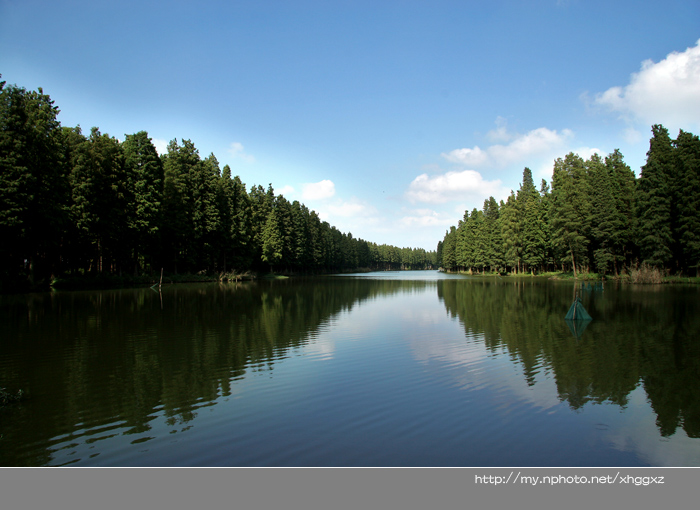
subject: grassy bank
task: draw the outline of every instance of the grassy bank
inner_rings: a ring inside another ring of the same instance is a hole
[[[592,272],[578,272],[575,276],[573,272],[547,272],[531,274],[532,273],[521,273],[517,274],[511,273],[504,274],[494,273],[481,273],[461,271],[457,272],[449,271],[450,274],[459,274],[467,276],[479,277],[528,278],[547,278],[557,280],[586,281],[598,281],[602,280],[611,281],[617,281],[636,284],[700,284],[700,277],[692,277],[677,275],[669,275],[664,273],[657,269],[644,265],[638,267],[627,269],[620,274],[616,276],[608,274],[604,275]]]
[[[97,275],[70,275],[54,278],[50,284],[50,288],[58,290],[79,290],[102,289],[149,286],[156,286],[161,283],[161,275],[122,276],[109,274]],[[229,282],[251,280],[258,278],[257,274],[249,272],[238,273],[234,271],[228,273],[212,274],[202,273],[192,274],[188,273],[182,274],[166,274],[162,276],[162,284],[217,282]]]

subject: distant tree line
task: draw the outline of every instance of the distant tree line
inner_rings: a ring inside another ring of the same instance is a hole
[[[533,273],[556,270],[618,275],[622,271],[643,263],[660,271],[697,276],[700,260],[700,138],[682,130],[674,141],[662,125],[654,125],[646,162],[637,179],[618,149],[603,159],[597,153],[585,160],[573,152],[555,161],[551,188],[543,179],[539,190],[534,186],[531,170],[525,167],[520,188],[499,204],[492,196],[485,202],[482,210],[465,211],[463,219],[449,229],[437,248],[438,264],[451,271]]]
[[[136,275],[160,272],[161,267],[171,273],[267,271],[271,270],[308,273],[363,269],[425,269],[436,264],[436,253],[418,249],[379,245],[342,233],[304,205],[275,194],[272,187],[252,186],[249,191],[238,176],[232,177],[228,164],[221,168],[214,154],[202,159],[191,140],[171,141],[165,154],[159,155],[145,130],[128,136],[122,142],[94,128],[86,136],[79,127],[62,127],[57,118],[59,110],[41,88],[34,92],[0,81],[0,275],[0,289],[46,281],[52,275],[103,273]]]

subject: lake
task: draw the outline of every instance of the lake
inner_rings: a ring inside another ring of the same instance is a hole
[[[21,402],[0,408],[0,466],[700,466],[700,286],[645,286],[577,283],[536,278],[471,277],[424,272],[388,272],[224,284],[165,285],[161,292],[147,288],[0,296],[0,387],[26,392]],[[593,321],[570,325],[564,318],[577,292]]]

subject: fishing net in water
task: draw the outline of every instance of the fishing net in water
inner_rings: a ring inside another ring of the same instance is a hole
[[[583,320],[587,321],[592,320],[592,318],[585,309],[579,297],[576,297],[565,318],[567,320]]]
[[[592,321],[592,317],[588,313],[583,306],[579,297],[576,297],[565,318],[566,323],[574,336],[580,338],[587,326]]]

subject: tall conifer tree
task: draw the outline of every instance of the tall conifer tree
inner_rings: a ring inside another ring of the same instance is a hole
[[[615,259],[613,244],[618,227],[615,203],[613,192],[613,181],[608,168],[598,154],[593,154],[590,159],[586,161],[586,165],[592,193],[591,200],[591,219],[593,246],[593,257],[598,272],[605,275],[612,266]]]
[[[521,232],[521,224],[519,220],[519,214],[517,200],[515,195],[512,191],[504,205],[500,210],[501,235],[502,235],[504,249],[504,261],[507,266],[513,268],[516,273],[520,271],[522,243]]]
[[[146,256],[147,263],[153,262],[156,252],[161,220],[160,216],[162,200],[164,172],[162,162],[146,131],[141,131],[132,135],[126,135],[125,140],[122,145],[124,152],[124,163],[132,199],[128,205],[129,216],[128,223],[134,253],[135,273],[138,269],[139,256]]]
[[[53,101],[41,88],[34,92],[0,81],[0,237],[4,240],[0,243],[1,287],[3,281],[13,279],[17,274],[24,273],[32,283],[41,278],[46,278],[57,265],[62,232],[66,227],[69,190],[67,172],[62,145],[62,131],[57,117],[59,112]]]
[[[563,159],[559,158],[555,161],[552,185],[552,208],[550,212],[550,219],[552,227],[552,241],[559,254],[560,262],[570,263],[575,276],[577,275],[577,267],[583,267],[587,265],[587,249],[589,241],[590,223],[590,212],[591,208],[589,184],[584,163],[581,157],[574,153],[570,153]]]
[[[681,267],[687,271],[692,271],[697,275],[700,262],[700,137],[681,130],[675,142],[674,157],[678,185],[677,190],[676,209],[677,215],[675,236],[679,247],[678,256]]]
[[[666,128],[660,125],[653,125],[652,130],[653,135],[651,139],[646,163],[642,168],[641,174],[637,184],[636,205],[638,224],[637,236],[643,262],[659,268],[667,267],[671,261],[673,240],[671,226],[671,212],[672,190],[671,176],[673,164],[673,151],[672,142]]]
[[[610,242],[614,257],[613,264],[616,276],[623,264],[630,262],[634,248],[633,244],[635,219],[634,212],[634,199],[636,180],[634,173],[624,161],[622,154],[617,149],[605,158],[605,164],[611,177],[611,185],[615,208],[613,223],[614,227],[611,233]]]

